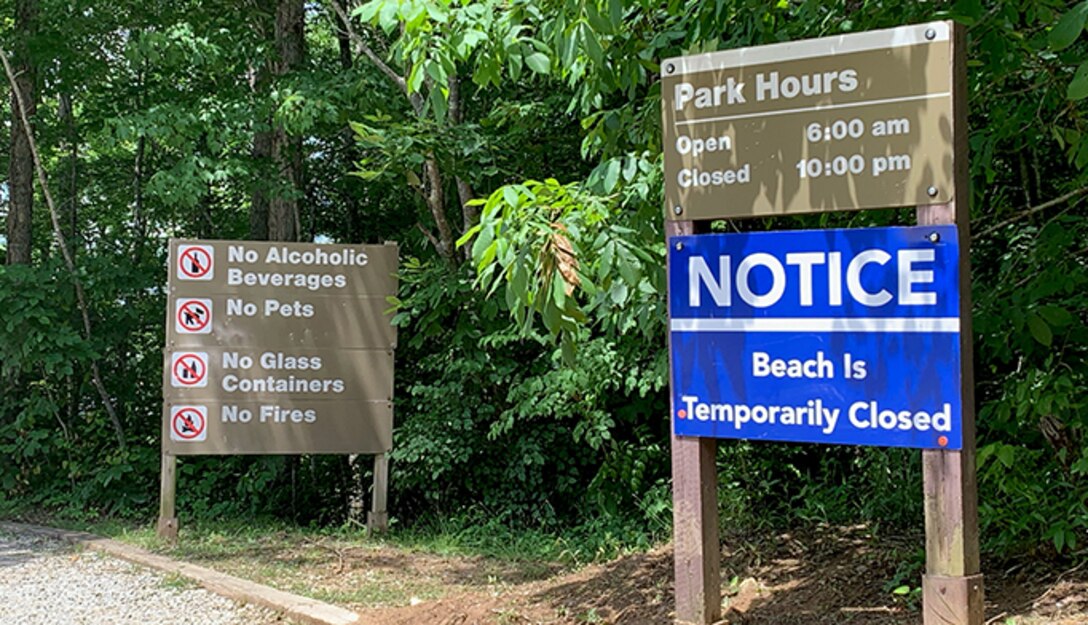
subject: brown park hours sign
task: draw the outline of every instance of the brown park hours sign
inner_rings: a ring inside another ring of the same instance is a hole
[[[663,147],[665,155],[666,212],[669,219],[696,220],[942,203],[954,198],[951,117],[952,104],[950,23],[934,23],[670,59],[662,64]]]
[[[171,240],[170,247],[170,279],[164,357],[163,446],[171,454],[296,453],[382,453],[391,448],[395,332],[386,298],[396,294],[397,249],[395,245],[334,245],[232,241]]]

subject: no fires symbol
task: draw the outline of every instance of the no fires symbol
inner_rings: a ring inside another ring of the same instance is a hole
[[[207,432],[207,407],[200,405],[192,405],[190,406],[172,406],[171,411],[170,426],[171,430],[170,435],[172,440],[182,442],[197,442],[206,440]]]
[[[171,383],[175,388],[202,388],[207,386],[208,356],[206,352],[172,352]]]
[[[212,329],[212,301],[208,299],[178,299],[176,306],[176,332],[180,334],[210,334]]]

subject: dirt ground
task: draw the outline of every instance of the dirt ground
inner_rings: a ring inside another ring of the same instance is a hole
[[[669,547],[571,571],[539,563],[514,563],[467,557],[443,557],[385,546],[358,546],[310,543],[293,552],[273,555],[295,572],[289,584],[263,581],[326,599],[359,611],[364,625],[574,625],[591,624],[642,625],[671,622],[673,573]],[[917,589],[921,572],[904,562],[920,564],[920,540],[875,540],[861,527],[752,538],[730,538],[723,548],[723,623],[748,625],[837,624],[916,625],[920,620]],[[985,571],[987,620],[996,625],[1065,625],[1088,622],[1088,570],[1078,566],[1049,564],[1035,560],[1004,564]],[[894,588],[908,586],[896,595]]]

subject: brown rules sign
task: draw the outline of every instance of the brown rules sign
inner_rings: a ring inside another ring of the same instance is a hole
[[[697,220],[943,203],[954,199],[951,121],[950,34],[948,23],[937,23],[669,59],[662,63],[663,140],[668,219]]]
[[[171,240],[164,363],[163,449],[173,455],[301,453],[383,453],[392,448],[393,351],[397,340],[386,298],[396,294],[397,247],[393,245],[332,245],[230,241]]]

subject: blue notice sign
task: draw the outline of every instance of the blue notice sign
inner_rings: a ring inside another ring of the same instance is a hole
[[[669,239],[669,293],[674,424],[677,435],[880,446],[957,449],[962,447],[959,270],[956,226],[936,226],[681,236]]]

